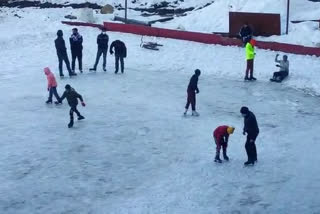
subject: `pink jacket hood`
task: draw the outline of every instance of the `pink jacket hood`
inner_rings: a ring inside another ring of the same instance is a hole
[[[51,73],[50,68],[46,67],[45,69],[44,67],[44,73],[47,75]]]

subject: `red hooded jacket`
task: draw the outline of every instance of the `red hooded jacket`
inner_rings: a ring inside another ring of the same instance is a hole
[[[213,136],[216,138],[217,142],[221,142],[222,141],[224,137],[229,137],[229,135],[227,131],[228,127],[229,126],[227,126],[223,125],[225,126],[220,126],[215,129],[213,133]]]

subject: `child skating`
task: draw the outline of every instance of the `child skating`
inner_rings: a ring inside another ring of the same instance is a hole
[[[185,107],[184,117],[185,115],[186,117],[188,109],[191,103],[192,111],[192,116],[199,116],[199,114],[196,110],[196,94],[200,93],[199,92],[198,85],[198,79],[201,73],[201,72],[198,68],[197,70],[196,68],[195,73],[191,78],[187,89],[187,103]]]
[[[52,100],[53,94],[59,103],[60,98],[57,92],[57,83],[54,75],[47,66],[45,69],[44,67],[44,72],[47,77],[48,85],[47,84],[47,89],[49,92],[49,96],[47,101],[46,102],[47,104],[51,104],[52,102]]]
[[[235,129],[234,127],[223,125],[225,126],[220,126],[215,129],[213,133],[213,137],[216,144],[216,151],[215,162],[222,163],[222,161],[220,158],[220,152],[222,146],[223,152],[223,156],[224,160],[229,161],[229,157],[227,155],[227,150],[229,135],[233,133]]]
[[[68,83],[65,87],[65,91],[59,101],[60,103],[66,98],[70,107],[71,107],[69,114],[70,114],[70,121],[68,125],[68,129],[69,128],[73,127],[74,122],[74,118],[73,116],[74,112],[77,114],[78,118],[78,120],[82,120],[86,118],[84,117],[83,117],[77,109],[78,102],[78,98],[80,100],[83,107],[85,106],[85,104],[81,95],[76,92]]]

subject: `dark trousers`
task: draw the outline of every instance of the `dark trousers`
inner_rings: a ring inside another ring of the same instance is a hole
[[[253,163],[253,162],[257,160],[257,152],[255,142],[257,136],[258,135],[254,136],[247,135],[247,139],[246,141],[245,148],[247,153],[248,159],[248,161]],[[253,140],[253,142],[250,142],[250,140]]]
[[[216,157],[219,157],[220,155],[220,151],[222,146],[223,152],[223,153],[224,158],[227,154],[227,150],[228,144],[222,140],[219,142],[218,141],[215,136],[214,138],[216,145]]]
[[[74,115],[73,117],[74,111],[76,113],[79,118],[81,115],[79,111],[77,110],[77,106],[73,106],[73,108],[72,106],[69,113],[70,115],[70,121],[73,121],[74,119]]]
[[[94,69],[96,69],[100,59],[101,55],[103,55],[103,66],[104,70],[106,68],[107,60],[107,49],[104,49],[98,48],[96,59],[94,66]]]
[[[246,76],[247,78],[250,73],[250,77],[253,77],[253,73],[254,63],[254,59],[250,59],[252,60],[247,60]]]
[[[282,71],[280,72],[274,72],[273,77],[274,80],[278,82],[282,82],[288,75],[288,72]]]
[[[77,51],[79,52],[72,52],[72,69],[74,72],[75,68],[75,63],[76,59],[78,59],[79,69],[81,72],[82,70],[82,51]]]
[[[195,91],[188,91],[187,102],[186,106],[185,107],[187,110],[189,107],[191,103],[192,109],[192,111],[195,111],[196,109],[196,95]]]
[[[124,70],[124,57],[119,56],[115,56],[115,66],[116,70],[115,73],[117,73],[119,69],[119,60],[121,64],[121,71],[123,74]]]
[[[56,87],[51,87],[49,90],[49,94],[48,101],[52,101],[52,99],[53,95],[54,95],[58,102],[60,99],[60,98],[57,92]]]
[[[62,55],[58,55],[59,64],[59,68],[60,76],[63,75],[63,61],[65,62],[67,69],[69,73],[69,76],[72,72],[70,66],[70,64],[67,54],[60,54]]]

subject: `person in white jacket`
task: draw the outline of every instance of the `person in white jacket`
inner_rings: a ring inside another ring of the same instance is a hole
[[[289,74],[289,62],[288,57],[287,55],[283,55],[283,59],[281,60],[278,59],[279,55],[280,54],[277,54],[275,60],[276,63],[280,63],[276,65],[276,66],[280,68],[280,71],[278,72],[274,72],[273,76],[274,77],[270,79],[270,81],[277,82],[282,82]]]

